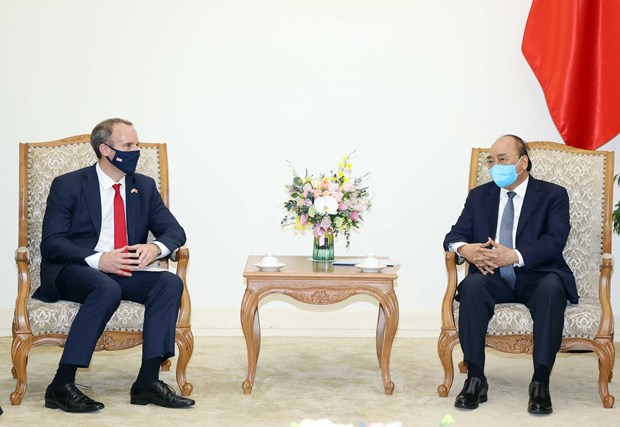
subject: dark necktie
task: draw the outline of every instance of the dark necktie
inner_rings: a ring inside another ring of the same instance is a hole
[[[513,237],[514,210],[513,197],[517,194],[510,190],[507,194],[508,200],[504,209],[500,226],[500,237],[499,242],[500,244],[512,249],[514,248]],[[512,288],[514,288],[516,278],[513,265],[508,265],[506,266],[500,267],[500,275],[505,282]]]
[[[114,202],[114,249],[120,248],[128,245],[127,238],[125,211],[123,201],[120,192],[120,184],[119,183],[112,185],[115,191]]]

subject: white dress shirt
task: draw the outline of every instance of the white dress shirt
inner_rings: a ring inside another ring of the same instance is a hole
[[[521,211],[529,180],[529,175],[522,183],[513,190],[508,190],[504,188],[500,188],[500,195],[496,233],[494,240],[499,243],[501,223],[503,212],[508,200],[507,192],[513,191],[517,194],[513,197],[514,213],[514,217],[512,235],[512,241],[516,243],[516,233]],[[462,246],[468,244],[467,242],[455,242],[449,245],[449,250],[456,253],[460,256],[458,249]],[[514,250],[517,255],[519,260],[518,263],[513,264],[514,267],[523,267],[524,265],[523,257],[515,246]]]
[[[103,253],[114,250],[114,200],[115,192],[113,186],[116,182],[103,171],[97,162],[96,169],[99,185],[101,199],[102,217],[101,230],[98,242],[94,250],[98,252],[84,259],[90,267],[98,269],[100,259]],[[159,242],[153,241],[159,248],[161,252],[158,258],[162,258],[168,255],[170,251],[166,246]],[[126,193],[125,186],[125,176],[118,182],[121,185],[119,190],[125,207],[126,205],[125,197]]]

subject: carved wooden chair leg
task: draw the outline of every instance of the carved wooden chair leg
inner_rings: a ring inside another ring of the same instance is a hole
[[[190,328],[184,328],[181,330],[177,329],[176,338],[176,343],[179,350],[179,356],[178,356],[176,373],[177,381],[182,396],[190,396],[193,390],[193,385],[186,380],[186,369],[193,352],[193,345],[194,341],[193,334]]]
[[[453,355],[453,350],[459,339],[455,336],[447,336],[442,332],[438,341],[438,350],[440,361],[442,365],[444,373],[444,382],[437,387],[438,396],[443,397],[447,397],[452,386],[454,378]]]
[[[11,405],[20,405],[26,392],[27,384],[27,372],[28,354],[31,348],[30,342],[27,343],[23,341],[15,345],[14,342],[12,352],[13,366],[12,370],[16,383],[15,391],[10,394]]]
[[[608,384],[608,379],[610,375],[609,367],[609,363],[603,362],[602,364],[599,359],[599,366],[600,370],[598,384],[599,382],[599,394],[601,398],[604,408],[612,408],[615,402],[615,397],[609,393]]]

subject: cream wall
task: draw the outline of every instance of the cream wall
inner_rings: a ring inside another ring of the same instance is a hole
[[[17,244],[18,141],[43,141],[89,132],[99,120],[117,115],[134,121],[142,140],[169,143],[172,210],[186,228],[191,255],[189,277],[196,334],[240,334],[238,311],[244,288],[241,274],[247,255],[265,253],[310,255],[311,238],[280,230],[285,185],[291,179],[287,159],[301,171],[321,172],[335,168],[342,155],[357,149],[353,162],[355,173],[371,172],[369,183],[375,202],[362,230],[353,234],[349,251],[338,241],[336,255],[384,254],[402,260],[397,290],[401,312],[401,336],[436,336],[445,281],[441,241],[461,210],[465,198],[469,153],[472,146],[488,146],[497,136],[510,132],[531,140],[560,140],[545,105],[543,95],[519,48],[530,0],[313,0],[198,0],[88,1],[0,0],[0,86],[0,138],[2,142],[2,196],[0,256],[0,334],[8,335],[16,289],[16,269],[12,257]],[[338,307],[307,307],[277,298],[263,304],[261,318],[265,334],[372,335],[377,306],[366,300],[347,301]],[[620,141],[618,137],[603,148],[613,150]],[[613,293],[614,306],[619,307],[618,291]]]

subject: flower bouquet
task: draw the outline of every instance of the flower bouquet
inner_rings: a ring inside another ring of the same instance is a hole
[[[350,162],[351,154],[344,156],[343,161],[339,163],[337,171],[315,176],[309,175],[307,171],[303,177],[296,173],[291,164],[294,177],[291,185],[286,186],[289,198],[284,204],[286,213],[281,222],[282,227],[292,226],[295,231],[303,233],[308,229],[312,229],[315,242],[314,246],[313,259],[318,260],[333,260],[333,238],[341,233],[345,235],[347,248],[349,247],[351,229],[359,227],[363,221],[363,215],[372,207],[368,187],[362,185],[368,174],[355,178],[351,177],[352,166]]]

